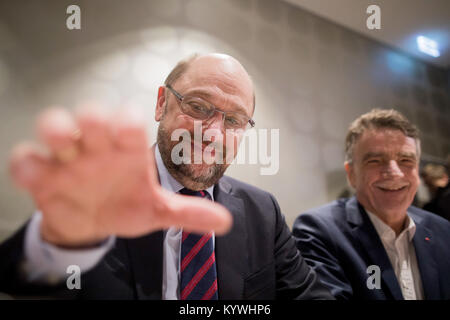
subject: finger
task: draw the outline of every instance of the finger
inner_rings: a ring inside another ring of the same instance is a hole
[[[145,114],[142,109],[135,106],[131,107],[123,108],[113,115],[112,124],[112,129],[114,137],[115,146],[120,150],[135,152],[147,152],[148,147],[147,140],[146,124],[145,119]]]
[[[150,148],[148,151],[148,157],[147,161],[148,165],[147,169],[147,173],[149,181],[150,192],[155,192],[160,188],[160,184],[158,180],[158,173],[155,161],[155,155],[154,148]]]
[[[112,148],[112,138],[110,130],[110,120],[111,112],[106,108],[94,103],[88,103],[79,107],[76,113],[77,122],[82,133],[81,142],[83,149],[87,152],[104,152]]]
[[[165,219],[165,227],[175,226],[190,232],[206,233],[207,232],[213,231],[218,235],[222,235],[230,230],[232,223],[232,216],[226,208],[219,204],[205,199],[192,197],[183,196],[175,194],[171,194],[169,199],[170,207],[169,212],[164,213]]]
[[[75,133],[80,132],[73,117],[69,112],[61,108],[52,108],[44,111],[39,117],[37,123],[37,129],[39,137],[53,153],[62,152],[68,154],[76,149],[76,142],[79,137]]]
[[[40,184],[44,181],[50,170],[50,164],[49,157],[41,150],[36,146],[30,143],[24,142],[13,148],[9,162],[9,168],[10,174],[15,184],[22,188],[26,189],[34,193],[38,189]]]

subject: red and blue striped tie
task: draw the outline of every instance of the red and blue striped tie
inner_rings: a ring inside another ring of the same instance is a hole
[[[181,261],[180,265],[181,277],[181,291],[180,296],[181,300],[217,300],[218,296],[217,275],[213,240],[213,236],[212,232],[205,234],[196,234],[183,231],[181,249]],[[185,188],[180,191],[181,194],[193,196],[197,196],[210,199],[209,194],[204,191],[193,191]]]

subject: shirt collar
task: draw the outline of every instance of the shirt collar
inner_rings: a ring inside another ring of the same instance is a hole
[[[385,223],[376,215],[367,210],[366,211],[378,234],[381,238],[392,237],[395,239],[395,233],[393,229]],[[406,232],[408,236],[408,241],[412,241],[416,230],[416,226],[412,218],[407,214],[404,228],[401,232],[398,237],[402,236],[402,234]]]
[[[159,149],[156,143],[155,150],[155,156],[156,164],[160,180],[161,186],[165,189],[177,193],[182,189],[185,188],[182,184],[177,181],[168,171],[166,167],[163,162]],[[214,185],[205,190],[210,196],[213,201],[214,201],[213,193],[214,189]]]

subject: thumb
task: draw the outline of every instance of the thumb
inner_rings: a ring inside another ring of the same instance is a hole
[[[201,198],[165,193],[164,197],[168,204],[169,209],[165,216],[165,227],[175,226],[190,232],[204,233],[213,231],[218,235],[223,235],[229,231],[232,225],[232,215],[225,207],[220,204]]]

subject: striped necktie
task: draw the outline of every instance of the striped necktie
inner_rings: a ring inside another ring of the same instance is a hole
[[[205,234],[196,234],[183,231],[182,236],[180,269],[181,273],[181,287],[180,300],[218,300],[217,275],[213,240],[213,236],[212,232]],[[193,191],[185,188],[180,191],[181,194],[193,196],[197,196],[210,199],[209,194],[205,191]]]

